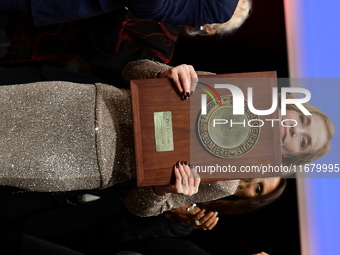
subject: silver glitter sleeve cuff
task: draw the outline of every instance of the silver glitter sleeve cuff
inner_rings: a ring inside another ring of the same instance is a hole
[[[144,60],[140,60],[132,62],[126,65],[122,72],[122,76],[125,80],[129,81],[133,79],[140,79],[157,78],[158,72],[166,70],[172,68],[171,66],[157,62],[145,59]]]
[[[133,61],[126,65],[122,72],[122,76],[125,80],[129,81],[133,79],[140,79],[157,78],[158,73],[165,70],[172,68],[173,67],[159,62],[143,59],[144,60]],[[196,71],[197,75],[215,75],[215,73],[208,72],[202,71]]]
[[[156,195],[152,187],[137,187],[132,190],[127,196],[124,202],[125,206],[130,212],[141,217],[156,216],[162,213],[171,209],[172,205],[167,202],[171,196],[170,194],[164,196],[160,196]]]
[[[226,180],[224,181],[206,182],[200,184],[199,192],[191,196],[187,196],[179,194],[171,194],[164,196],[157,196],[154,192],[152,187],[148,187],[136,188],[131,191],[128,195],[125,200],[125,206],[130,212],[139,216],[145,217],[152,216],[156,216],[160,214],[173,208],[177,208],[182,206],[186,204],[207,202],[211,201],[234,194],[239,184],[239,180]]]

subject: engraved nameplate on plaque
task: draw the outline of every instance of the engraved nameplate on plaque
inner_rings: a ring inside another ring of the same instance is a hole
[[[167,112],[155,112],[154,114],[154,118],[155,138],[156,150],[157,152],[168,151],[173,151],[174,149],[173,137],[172,120],[172,115],[170,111],[165,111]]]

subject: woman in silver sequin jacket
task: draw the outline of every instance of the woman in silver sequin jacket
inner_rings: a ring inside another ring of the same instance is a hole
[[[103,188],[133,178],[135,174],[133,147],[130,91],[103,84],[79,84],[67,82],[40,82],[36,83],[7,86],[2,86],[0,96],[1,113],[0,184],[21,188],[33,191],[62,191]],[[136,188],[129,193],[125,201],[126,207],[132,212],[141,216],[148,216],[157,215],[168,210],[192,203],[200,203],[214,200],[234,194],[239,185],[239,180],[220,181],[200,184],[198,191],[199,178],[195,179],[194,184],[181,190],[183,173],[189,175],[190,167],[183,163],[178,165],[177,175],[179,180],[176,185],[168,186]],[[197,76],[192,67],[184,65],[174,68],[151,61],[143,60],[131,63],[123,70],[123,75],[127,79],[159,77],[168,77],[174,80],[184,100],[190,94],[188,78]],[[184,68],[188,77],[183,77],[180,72]]]

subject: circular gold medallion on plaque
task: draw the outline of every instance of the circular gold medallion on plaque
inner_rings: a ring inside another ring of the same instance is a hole
[[[244,115],[233,115],[233,99],[231,95],[221,96],[222,104],[216,103],[212,100],[207,104],[207,115],[200,115],[198,119],[198,135],[204,147],[213,155],[222,158],[234,158],[242,156],[252,149],[257,142],[260,132],[261,121],[258,116],[250,112],[248,108],[247,101],[244,102]]]

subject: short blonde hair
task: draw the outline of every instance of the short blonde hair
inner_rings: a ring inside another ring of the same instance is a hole
[[[218,23],[206,24],[200,27],[202,28],[200,29],[189,27],[185,27],[186,32],[190,35],[192,36],[199,35],[210,35],[215,34],[217,33],[222,35],[230,33],[234,31],[240,27],[245,21],[248,17],[250,13],[251,7],[252,9],[252,4],[251,0],[239,0],[239,1],[235,10],[235,11],[230,20],[224,23]]]
[[[333,138],[335,131],[334,125],[330,119],[324,112],[308,103],[304,103],[303,105],[311,114],[315,114],[321,117],[321,118],[324,122],[327,130],[328,136],[328,140],[324,146],[320,149],[316,151],[314,151],[297,156],[288,157],[284,157],[282,158],[284,166],[285,165],[304,165],[316,160],[320,158],[328,153],[331,147],[330,140]],[[288,104],[286,108],[288,110],[294,110],[294,111],[302,113],[300,109],[295,105],[291,104]],[[287,98],[294,98],[291,96],[287,95]]]

